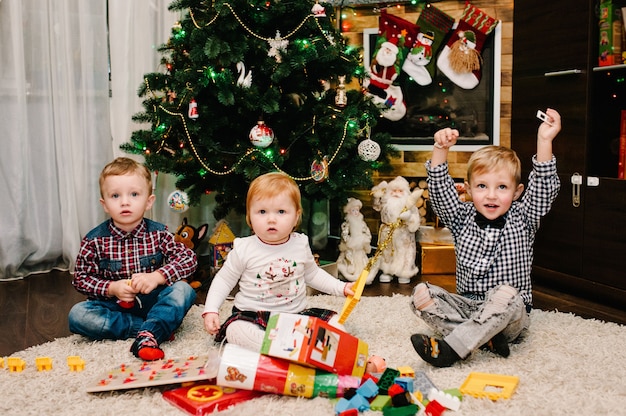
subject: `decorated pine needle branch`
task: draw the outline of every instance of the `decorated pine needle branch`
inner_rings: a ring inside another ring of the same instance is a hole
[[[389,159],[394,152],[388,134],[378,133],[369,138],[369,131],[379,122],[381,110],[361,89],[364,73],[361,49],[350,45],[338,30],[332,5],[308,0],[176,0],[171,3],[170,10],[179,11],[181,19],[172,26],[171,38],[158,49],[162,56],[159,70],[143,75],[138,92],[143,99],[144,110],[132,118],[144,128],[133,132],[130,142],[121,146],[124,151],[144,155],[146,163],[152,170],[176,175],[178,189],[187,194],[191,205],[198,204],[202,195],[214,193],[217,206],[213,214],[218,219],[224,218],[232,208],[243,213],[247,187],[252,179],[269,171],[283,171],[299,183],[304,198],[311,200],[325,199],[344,203],[349,191],[370,188],[374,171],[391,171]]]

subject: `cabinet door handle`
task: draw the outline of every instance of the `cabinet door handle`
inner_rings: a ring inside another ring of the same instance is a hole
[[[572,187],[572,204],[575,208],[580,206],[580,190],[582,183],[582,176],[578,173],[577,172],[572,175],[571,179]]]
[[[547,77],[563,76],[570,75],[581,74],[583,71],[579,69],[571,69],[569,70],[565,70],[548,72],[544,73],[544,76]]]

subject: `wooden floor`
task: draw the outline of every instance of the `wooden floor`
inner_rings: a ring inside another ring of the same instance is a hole
[[[77,302],[84,299],[70,284],[71,276],[66,272],[54,271],[46,274],[33,275],[21,280],[0,283],[0,357],[9,356],[30,346],[39,344],[69,335],[67,316],[69,309]],[[626,324],[626,311],[609,307],[570,295],[561,293],[551,288],[534,285],[534,307],[540,309],[574,313],[585,318],[593,318],[601,320]],[[414,279],[414,283],[401,285],[395,282],[382,284],[377,281],[365,288],[364,296],[390,296],[397,294],[410,295],[414,285],[418,280]],[[454,292],[454,278],[450,275],[427,275],[419,278],[445,288],[450,291]],[[200,292],[197,303],[203,303],[206,295]]]

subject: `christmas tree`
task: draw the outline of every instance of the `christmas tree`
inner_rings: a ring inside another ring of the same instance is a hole
[[[160,71],[146,74],[139,90],[145,110],[133,116],[134,121],[149,124],[151,128],[134,131],[130,142],[121,146],[126,152],[144,155],[147,166],[154,171],[170,173],[177,177],[176,186],[188,196],[192,205],[198,203],[201,195],[214,192],[217,205],[213,216],[221,219],[232,209],[243,212],[248,183],[260,174],[278,170],[285,172],[299,183],[304,197],[310,200],[326,199],[344,204],[349,190],[370,189],[374,171],[390,171],[389,157],[393,153],[388,134],[370,134],[380,117],[381,110],[358,88],[364,75],[360,48],[352,47],[336,28],[331,4],[301,0],[176,0],[169,5],[170,10],[180,10],[181,20],[173,25],[171,37],[158,51],[162,54]]]

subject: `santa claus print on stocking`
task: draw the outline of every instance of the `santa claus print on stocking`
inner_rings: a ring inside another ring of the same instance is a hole
[[[445,38],[452,28],[454,24],[454,18],[428,3],[421,12],[416,24],[420,29],[415,42],[409,52],[404,62],[402,69],[417,83],[423,86],[431,84],[435,74],[435,57],[439,51]]]
[[[499,22],[468,2],[466,2],[466,6],[456,29],[438,57],[437,64],[438,69],[443,73],[453,82],[460,87],[466,89],[473,89],[478,85],[482,76],[481,68],[482,60],[481,52],[487,37],[496,27]]]
[[[386,10],[382,10],[379,20],[379,31],[374,55],[371,64],[367,70],[367,76],[364,82],[365,91],[371,96],[373,102],[383,107],[382,115],[389,120],[396,121],[404,117],[406,113],[406,107],[401,88],[394,83],[400,72],[400,68],[410,46],[414,43],[418,30],[416,25],[399,17],[387,14]]]

